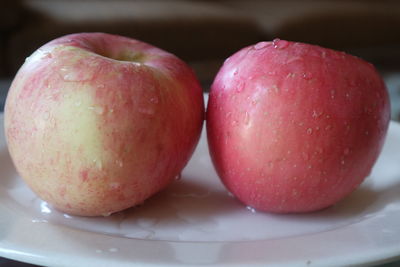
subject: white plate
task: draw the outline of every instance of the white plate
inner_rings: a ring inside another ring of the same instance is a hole
[[[192,159],[182,174],[182,178],[141,206],[103,218],[92,218],[72,217],[56,211],[35,196],[18,177],[7,151],[3,130],[3,117],[0,113],[0,256],[41,265],[64,266],[162,266],[210,265],[227,266],[233,265],[246,266],[332,265],[373,264],[400,258],[400,125],[392,121],[384,149],[372,173],[358,190],[335,206],[319,212],[300,215],[276,215],[260,213],[245,207],[228,194],[216,175],[209,158],[204,134]]]

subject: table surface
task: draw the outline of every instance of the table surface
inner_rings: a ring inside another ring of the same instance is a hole
[[[392,119],[399,121],[400,119],[400,72],[384,72],[383,76],[387,85],[391,99]],[[4,108],[4,105],[8,89],[11,83],[11,80],[3,79],[2,81],[0,78],[0,112],[2,112]],[[4,258],[0,258],[0,267],[32,267],[37,266],[31,264],[14,261]],[[379,266],[386,267],[393,267],[400,266],[400,261],[396,261]]]

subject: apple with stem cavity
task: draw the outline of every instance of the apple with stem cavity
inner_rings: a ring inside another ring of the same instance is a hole
[[[192,70],[182,61],[172,54],[140,41],[120,36],[102,33],[78,33],[56,39],[42,46],[29,57],[18,72],[8,93],[5,109],[5,130],[9,151],[18,172],[35,193],[58,209],[69,214],[90,216],[107,215],[134,206],[164,188],[179,175],[191,156],[199,139],[204,117],[204,107],[202,90]]]
[[[387,131],[390,115],[388,94],[383,81],[372,65],[356,57],[340,52],[312,45],[276,39],[272,42],[263,42],[242,49],[226,60],[212,84],[207,111],[207,130],[209,146],[213,162],[220,177],[226,186],[239,200],[258,210],[281,213],[314,211],[330,206],[343,198],[355,189],[369,174],[380,152]]]

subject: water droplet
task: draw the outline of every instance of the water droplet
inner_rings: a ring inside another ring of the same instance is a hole
[[[312,115],[313,118],[316,118],[322,115],[322,112],[318,112],[315,110],[313,110]]]
[[[181,173],[177,174],[174,178],[175,181],[176,179],[176,181],[181,179],[182,177]]]
[[[292,192],[292,196],[294,197],[298,196],[298,191],[295,189],[293,189]]]
[[[103,161],[99,160],[95,159],[94,162],[96,166],[99,170],[102,170],[103,167],[102,162]]]
[[[333,127],[331,125],[327,125],[325,128],[325,130],[329,130]]]
[[[149,102],[154,104],[158,104],[159,102],[159,98],[156,96],[154,96],[150,98]]]
[[[96,106],[94,109],[94,111],[95,113],[100,115],[104,113],[104,108],[99,106]]]
[[[302,76],[303,79],[307,80],[311,80],[313,77],[312,73],[303,73]]]
[[[141,107],[138,109],[139,113],[140,113],[148,115],[154,115],[155,113],[155,109],[152,107],[149,106],[145,107]]]
[[[272,85],[272,87],[271,87],[274,91],[275,93],[279,93],[280,92],[280,88],[276,85]]]
[[[307,134],[310,135],[312,134],[313,130],[310,128],[307,129]]]
[[[116,160],[115,162],[117,166],[121,167],[122,169],[123,165],[123,162],[120,160]]]
[[[286,77],[287,78],[294,78],[296,75],[296,73],[288,73]]]
[[[249,125],[250,120],[250,116],[248,112],[246,110],[245,115],[244,121],[245,125]]]
[[[334,99],[335,98],[335,94],[336,94],[335,90],[332,90],[330,91],[331,99]]]
[[[48,214],[52,213],[52,212],[47,203],[45,202],[41,202],[40,207],[40,211],[43,213]]]
[[[236,76],[238,73],[238,69],[236,68],[233,72],[233,76]]]
[[[344,166],[345,162],[342,158],[341,163],[342,166],[343,164]]]
[[[101,214],[103,217],[107,217],[111,215],[113,213],[111,212],[105,212]]]
[[[244,90],[245,85],[243,81],[239,81],[241,82],[238,82],[236,88],[236,92],[240,93],[241,92]]]
[[[60,68],[60,74],[65,81],[74,82],[85,81],[91,79],[92,75],[92,74],[89,70],[88,72],[78,71],[76,70],[72,67],[65,67],[67,66]]]
[[[44,52],[42,55],[41,59],[49,59],[53,57],[51,53],[49,52]]]
[[[246,206],[246,209],[250,211],[252,213],[256,213],[256,211],[253,207],[249,206]]]
[[[284,40],[282,40],[278,38],[277,38],[275,39],[274,39],[272,43],[273,43],[273,47],[277,49],[284,49],[288,47],[289,46],[289,42]]]
[[[267,42],[261,42],[257,43],[255,46],[254,44],[254,49],[257,50],[259,50],[266,47],[268,44]]]
[[[109,187],[113,189],[117,189],[120,188],[120,183],[114,182],[112,183],[111,184],[110,182]]]

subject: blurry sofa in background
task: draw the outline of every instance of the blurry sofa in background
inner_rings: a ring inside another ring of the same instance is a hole
[[[224,59],[238,49],[261,40],[269,40],[276,38],[312,43],[349,52],[364,58],[384,68],[392,68],[399,67],[400,51],[400,2],[394,1],[371,1],[367,0],[351,1],[317,1],[313,0],[251,1],[227,0],[210,1],[190,0],[152,0],[148,1],[142,0],[17,0],[9,1],[5,0],[0,11],[0,78],[11,79],[26,57],[41,45],[50,40],[69,33],[88,31],[98,31],[119,34],[146,41],[174,53],[192,65],[200,79],[208,85]]]

